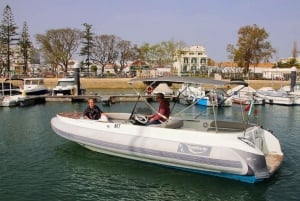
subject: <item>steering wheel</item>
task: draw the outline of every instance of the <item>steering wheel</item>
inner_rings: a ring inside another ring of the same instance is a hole
[[[135,120],[140,123],[142,124],[146,124],[148,121],[147,117],[139,114],[135,114],[134,116],[134,120]]]

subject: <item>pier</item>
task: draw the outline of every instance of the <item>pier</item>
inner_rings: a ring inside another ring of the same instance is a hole
[[[30,96],[26,96],[18,101],[18,105],[22,107],[28,106],[41,103],[50,102],[85,102],[89,99],[92,98],[96,100],[96,102],[101,102],[106,105],[111,106],[109,105],[114,104],[120,102],[129,102],[142,101],[146,99],[149,101],[154,101],[156,96],[154,95],[148,95],[140,97],[134,94],[127,94],[125,95],[72,95],[56,96],[50,95]],[[170,101],[174,101],[176,98],[176,96],[166,96],[165,98],[169,100]]]

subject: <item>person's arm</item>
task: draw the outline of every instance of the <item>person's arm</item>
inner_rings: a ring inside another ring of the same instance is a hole
[[[83,118],[85,119],[89,119],[89,108],[86,108],[84,112],[83,113]]]
[[[167,115],[168,116],[169,107],[169,103],[167,102],[162,102],[164,103],[160,103],[162,104],[160,105],[158,113],[156,115],[158,119],[155,120],[157,120],[161,119],[166,120],[168,119]]]

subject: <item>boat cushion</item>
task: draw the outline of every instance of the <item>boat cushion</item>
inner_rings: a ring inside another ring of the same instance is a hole
[[[179,128],[183,126],[183,120],[168,119],[168,120],[160,124],[156,124],[148,125],[152,127],[157,127],[168,128],[175,129]]]

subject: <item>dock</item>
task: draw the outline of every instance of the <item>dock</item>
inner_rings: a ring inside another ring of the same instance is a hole
[[[62,96],[56,95],[46,95],[26,96],[18,100],[18,106],[24,107],[32,105],[37,104],[48,102],[87,102],[88,99],[92,98],[96,100],[96,102],[100,102],[105,105],[109,106],[116,103],[123,102],[131,102],[142,101],[146,99],[147,99],[148,102],[155,101],[155,95],[150,95],[139,97],[138,95],[132,94],[126,94],[124,95],[66,95]],[[178,97],[174,96],[166,96],[165,98],[169,100],[170,101],[174,101]]]
[[[70,95],[64,96],[46,96],[45,99],[46,102],[85,102],[89,99],[92,98],[96,100],[96,102],[101,102],[105,104],[109,105],[120,102],[131,102],[142,101],[146,98],[149,102],[155,100],[156,95],[150,95],[144,96],[139,98],[137,95],[132,94],[128,94],[126,95],[78,95],[74,96]],[[171,101],[175,100],[178,97],[174,96],[166,96],[165,98]]]
[[[91,98],[95,99],[97,103],[98,102],[109,102],[113,103],[125,101],[136,101],[138,97],[135,95],[75,95],[77,96],[70,95],[67,95],[63,96],[46,96],[45,99],[46,102],[84,102]]]

